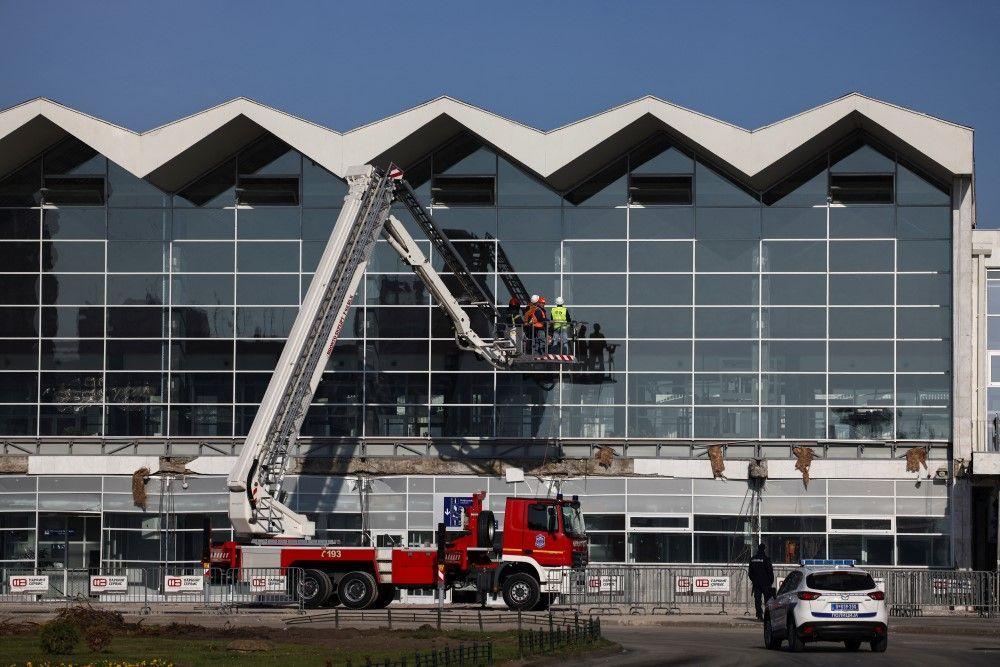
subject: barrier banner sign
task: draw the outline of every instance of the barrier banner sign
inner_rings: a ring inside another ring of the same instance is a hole
[[[675,593],[690,593],[692,590],[692,578],[688,576],[675,576]]]
[[[110,592],[121,593],[127,592],[128,588],[128,577],[123,575],[119,576],[101,575],[92,575],[90,578],[89,590],[91,595]]]
[[[936,578],[931,580],[933,593],[936,595],[944,595],[967,594],[972,593],[972,581],[965,579],[954,579]]]
[[[692,578],[694,593],[730,593],[730,577],[706,577],[696,576]]]
[[[49,587],[49,575],[11,575],[8,580],[10,593],[38,593],[47,592]]]
[[[199,575],[194,576],[182,575],[166,575],[164,578],[164,590],[166,593],[189,592],[203,591],[203,577]]]
[[[249,578],[250,591],[255,593],[274,592],[285,592],[287,579],[286,575],[254,575]]]
[[[622,593],[624,588],[622,576],[602,575],[604,576],[592,576],[587,578],[587,588],[589,593]]]

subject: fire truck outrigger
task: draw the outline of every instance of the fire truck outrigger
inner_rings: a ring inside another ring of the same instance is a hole
[[[500,594],[512,610],[544,609],[572,571],[587,564],[587,541],[579,501],[561,498],[507,498],[502,539],[496,545],[494,513],[483,507],[485,492],[474,493],[465,511],[462,531],[449,531],[439,523],[436,547],[386,548],[371,546],[348,547],[315,538],[315,523],[285,505],[282,484],[300,428],[338,338],[379,233],[421,279],[453,323],[457,345],[478,355],[496,368],[564,361],[526,355],[514,336],[481,336],[471,325],[470,318],[404,226],[390,213],[394,201],[403,204],[430,239],[469,304],[484,313],[492,326],[498,321],[494,300],[474,278],[446,235],[438,229],[396,167],[383,171],[367,164],[347,170],[349,191],[237,461],[228,478],[229,515],[237,541],[211,546],[211,565],[241,570],[257,568],[303,568],[299,592],[308,608],[341,604],[356,609],[388,606],[398,590],[431,588],[442,581],[447,587],[476,586],[480,593]]]

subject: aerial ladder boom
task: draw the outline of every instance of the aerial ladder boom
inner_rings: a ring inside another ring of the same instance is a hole
[[[285,345],[240,454],[228,478],[229,514],[236,535],[242,538],[310,538],[316,533],[313,521],[287,507],[281,487],[295,441],[347,317],[348,309],[362,279],[379,233],[384,233],[389,243],[411,267],[452,320],[460,348],[474,352],[499,369],[508,366],[518,353],[508,338],[485,339],[472,329],[469,318],[403,225],[389,213],[397,196],[424,225],[435,229],[429,217],[413,196],[410,187],[389,175],[399,170],[381,171],[366,165],[347,169],[349,191]],[[464,289],[471,278],[463,263],[448,266],[462,275],[460,283]],[[477,298],[472,301],[478,308],[494,310],[493,303],[485,304]],[[435,240],[435,245],[451,246],[446,238]]]

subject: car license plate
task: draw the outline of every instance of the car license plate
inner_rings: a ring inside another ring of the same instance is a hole
[[[859,610],[859,606],[858,603],[831,603],[831,610],[834,611],[855,612]]]

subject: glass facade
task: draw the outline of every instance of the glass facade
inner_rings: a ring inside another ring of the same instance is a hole
[[[314,437],[617,440],[756,439],[949,441],[951,430],[951,212],[948,192],[890,154],[858,140],[834,149],[766,193],[751,192],[661,136],[648,140],[568,192],[557,193],[470,137],[458,137],[406,171],[408,177],[483,285],[505,306],[511,294],[491,257],[500,245],[530,293],[565,298],[571,317],[587,328],[573,350],[579,363],[554,371],[497,371],[453,345],[450,324],[409,269],[380,241],[303,431]],[[0,436],[239,437],[246,434],[346,191],[344,183],[274,138],[265,137],[170,196],[71,139],[0,181]],[[419,241],[436,262],[428,241]]]
[[[361,480],[340,477],[290,476],[286,483],[291,507],[317,521],[317,537],[346,546],[363,545],[363,530],[381,544],[432,544],[435,525],[443,519],[444,499],[485,489],[502,531],[506,498],[547,496],[556,491],[579,495],[584,509],[593,562],[678,563],[745,563],[747,547],[753,540],[745,510],[745,485],[698,479],[605,478],[567,479],[555,484],[533,478],[514,484],[499,478],[404,476]],[[146,512],[133,505],[130,477],[1,476],[0,485],[0,567],[60,566],[69,568],[139,566],[167,563],[196,565],[201,557],[203,516],[211,519],[214,542],[232,539],[226,513],[227,494],[224,477],[195,477],[149,480]],[[901,480],[812,480],[806,490],[800,480],[771,480],[761,506],[762,537],[775,563],[797,563],[800,558],[850,558],[869,565],[949,566],[948,487],[944,482]]]

